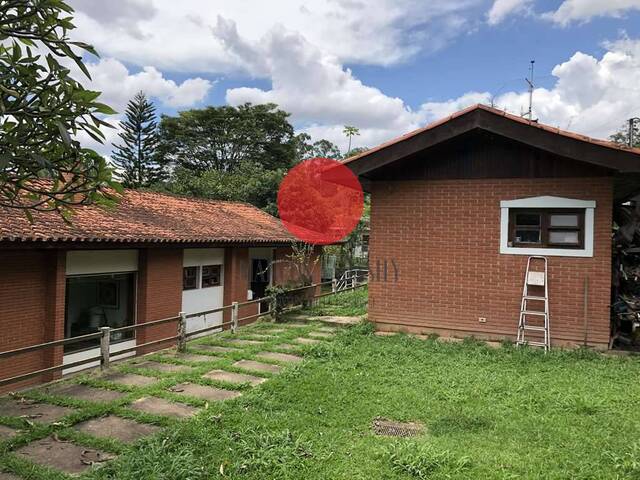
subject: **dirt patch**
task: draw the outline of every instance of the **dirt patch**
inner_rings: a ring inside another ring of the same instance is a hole
[[[380,417],[373,419],[372,428],[376,435],[384,436],[407,437],[417,436],[423,433],[425,427],[421,423],[413,422],[399,422]]]
[[[144,397],[132,403],[129,407],[134,410],[156,415],[181,418],[186,418],[194,415],[197,413],[198,409],[189,405],[171,402],[157,397]]]
[[[59,470],[73,475],[82,473],[92,465],[99,464],[114,458],[114,456],[105,452],[77,445],[71,442],[56,440],[52,436],[33,442],[17,450],[15,453],[20,456],[29,460],[34,463]]]
[[[204,378],[236,384],[250,383],[253,387],[267,380],[265,378],[244,374],[232,372],[228,372],[223,370],[214,370],[204,375]]]
[[[44,392],[48,394],[65,397],[70,397],[76,399],[88,401],[108,403],[123,398],[126,394],[112,390],[100,389],[78,384],[67,384],[65,385],[58,385],[45,389]]]
[[[18,477],[10,473],[0,471],[0,480],[23,480]]]
[[[157,433],[161,428],[157,426],[140,423],[113,415],[109,415],[105,417],[96,418],[82,422],[73,427],[79,431],[96,437],[105,438],[113,438],[121,441],[127,443],[133,442],[143,437]]]
[[[212,387],[189,383],[182,383],[168,389],[173,392],[186,395],[208,401],[221,401],[235,398],[241,395],[241,392],[221,389]]]
[[[270,352],[261,352],[257,354],[257,358],[273,361],[291,363],[295,363],[302,362],[303,358],[295,355],[282,353]]]
[[[36,402],[26,399],[7,398],[0,403],[0,415],[5,416],[22,417],[29,421],[40,423],[51,423],[60,420],[61,418],[76,411],[70,408]]]
[[[18,432],[14,429],[3,425],[0,425],[0,441],[5,441],[10,439],[15,436]]]
[[[256,371],[272,373],[275,374],[280,372],[281,368],[280,366],[268,364],[251,360],[241,360],[234,363],[233,366],[238,368]]]

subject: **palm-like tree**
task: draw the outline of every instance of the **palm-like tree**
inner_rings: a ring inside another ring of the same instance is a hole
[[[349,141],[348,145],[347,154],[351,151],[351,147],[352,139],[353,136],[359,136],[360,134],[359,130],[357,127],[345,125],[343,130],[343,134],[348,137]]]

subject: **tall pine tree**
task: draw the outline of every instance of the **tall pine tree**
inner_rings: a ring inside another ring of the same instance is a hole
[[[147,98],[143,91],[139,91],[128,104],[126,111],[126,120],[120,123],[122,131],[118,134],[124,145],[114,145],[115,149],[112,156],[123,185],[130,188],[146,187],[162,179],[164,171],[155,158],[155,151],[158,144],[158,138],[155,106]]]

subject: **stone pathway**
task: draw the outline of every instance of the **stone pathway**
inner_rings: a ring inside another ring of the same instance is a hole
[[[39,391],[52,397],[51,401],[67,398],[109,407],[113,405],[136,412],[182,420],[197,414],[201,410],[190,404],[196,399],[207,402],[219,402],[238,398],[246,389],[255,387],[269,380],[270,375],[279,374],[285,366],[301,362],[304,358],[295,354],[276,351],[299,352],[306,345],[317,344],[334,336],[338,328],[324,326],[292,340],[287,337],[298,328],[309,327],[304,323],[286,323],[275,326],[264,324],[243,333],[243,338],[233,338],[226,335],[214,338],[221,345],[189,344],[189,353],[178,353],[174,349],[161,353],[163,362],[145,358],[114,365],[114,369],[101,375],[87,376],[87,384],[67,382],[55,383]],[[0,400],[0,417],[12,417],[24,419],[24,426],[19,429],[0,424],[0,442],[32,431],[34,423],[51,425],[50,429],[42,431],[48,437],[36,439],[11,452],[34,463],[73,475],[80,474],[95,464],[100,464],[116,457],[112,454],[59,438],[56,431],[69,426],[84,435],[104,439],[113,439],[127,445],[160,432],[162,427],[122,416],[121,410],[103,410],[103,416],[85,419],[75,425],[59,424],[60,420],[77,412],[83,414],[88,406],[73,408],[39,402],[25,398],[9,397]],[[91,384],[95,380],[109,382],[115,386],[127,387],[127,393]],[[157,384],[173,395],[174,402],[158,396]],[[21,480],[16,475],[0,470],[0,480]],[[233,368],[248,372],[227,371],[228,354],[234,354]],[[228,384],[227,388],[200,384],[200,379]],[[208,362],[221,362],[221,367],[201,373]],[[120,365],[141,371],[138,373],[127,373],[117,370]],[[191,366],[173,363],[173,361],[190,362]]]
[[[75,425],[74,428],[79,431],[100,438],[114,438],[125,443],[131,443],[143,437],[157,433],[161,428],[157,426],[147,424],[143,424],[113,415],[88,420]]]

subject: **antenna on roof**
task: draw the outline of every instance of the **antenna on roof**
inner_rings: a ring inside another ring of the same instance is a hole
[[[526,115],[530,121],[533,121],[532,112],[533,107],[534,77],[534,68],[535,60],[530,60],[530,78],[525,79],[528,84],[529,88],[528,87],[529,95],[529,106],[528,111]]]

